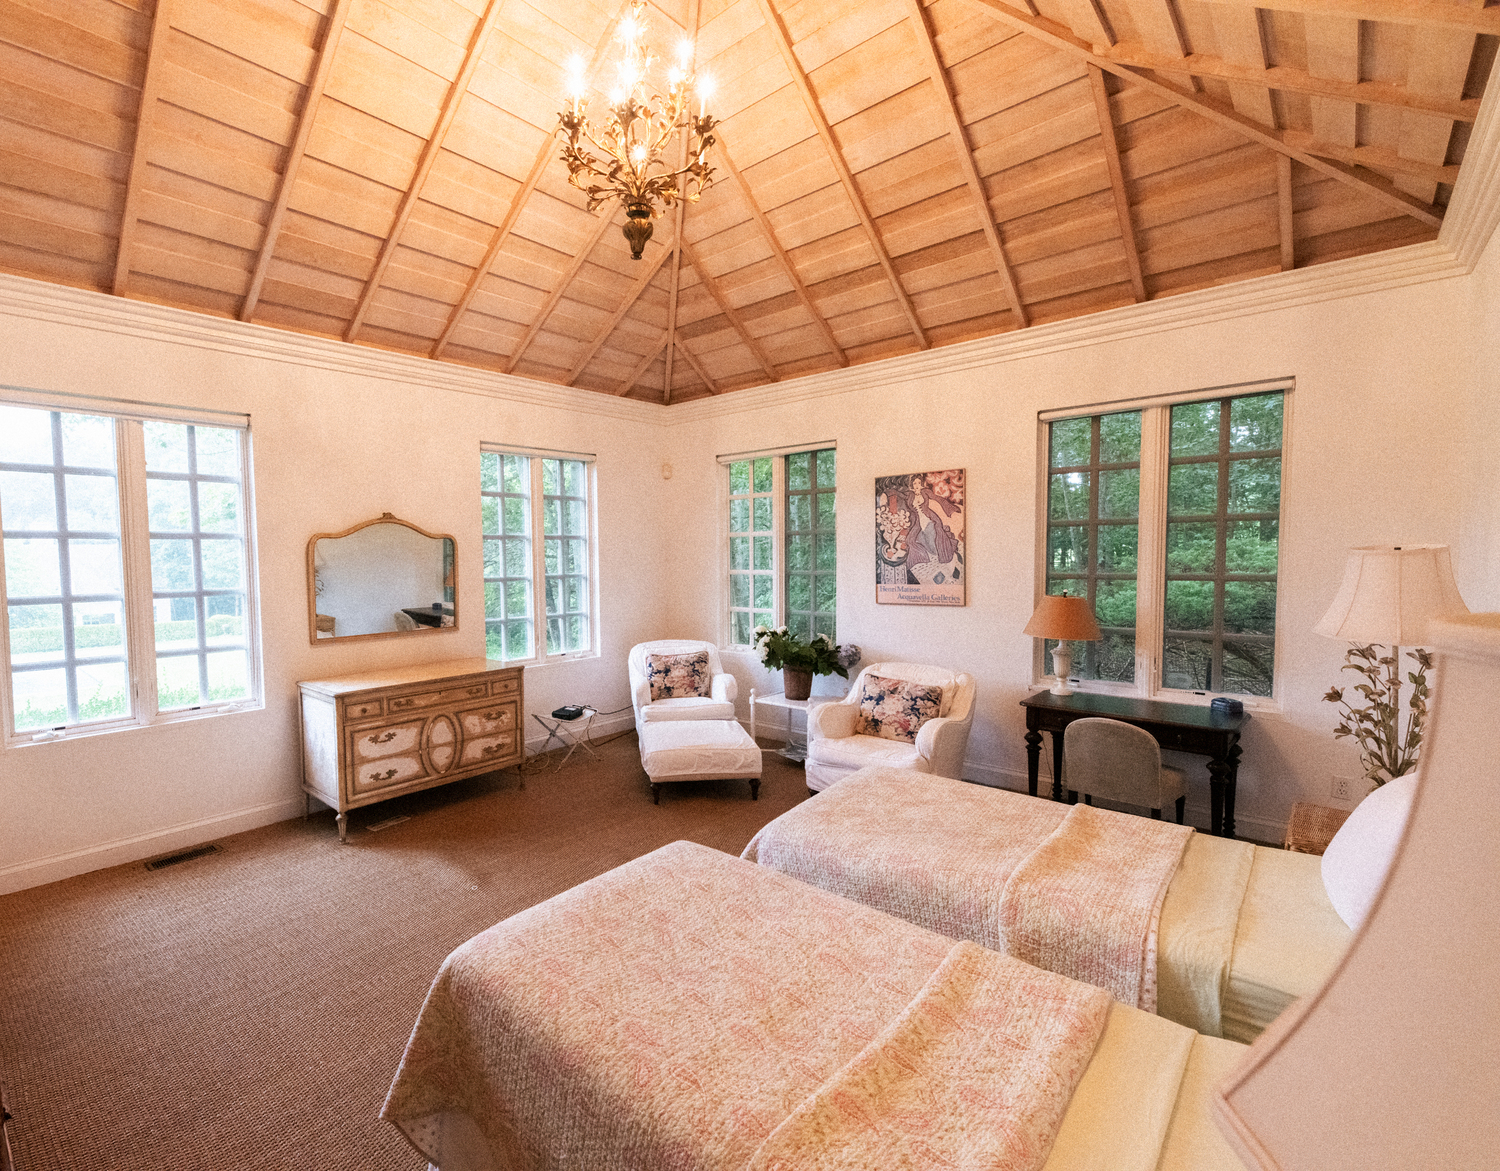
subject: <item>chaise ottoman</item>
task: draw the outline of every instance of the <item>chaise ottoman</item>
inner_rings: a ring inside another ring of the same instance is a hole
[[[752,798],[757,800],[762,768],[761,750],[747,732],[735,720],[680,720],[646,724],[640,735],[641,762],[650,779],[653,803],[659,804],[660,784],[692,780],[745,778],[750,781]]]

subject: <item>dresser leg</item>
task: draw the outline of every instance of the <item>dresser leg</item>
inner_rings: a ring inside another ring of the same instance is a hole
[[[347,829],[347,814],[341,811],[337,813],[336,818],[340,842],[345,844]]]

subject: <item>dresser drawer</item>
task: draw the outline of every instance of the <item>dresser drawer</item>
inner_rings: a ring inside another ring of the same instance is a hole
[[[518,750],[518,738],[514,730],[489,736],[466,739],[462,752],[460,768],[494,761],[496,768],[517,758]]]
[[[345,701],[344,708],[344,718],[349,721],[378,717],[384,714],[384,700],[377,699]]]
[[[496,733],[515,730],[518,720],[518,705],[514,700],[466,710],[458,713],[465,739],[490,736]]]
[[[393,715],[411,711],[419,711],[439,707],[451,706],[486,696],[487,685],[481,682],[459,687],[451,687],[397,697],[387,701],[387,710]]]
[[[413,752],[357,764],[353,771],[353,791],[356,796],[385,788],[401,785],[424,776],[427,771],[419,753]]]
[[[416,755],[420,742],[424,721],[419,719],[349,733],[350,755],[351,761],[357,767],[368,761],[377,761],[400,754]]]
[[[518,694],[520,690],[520,680],[520,676],[492,681],[489,685],[489,694],[493,696],[513,696]]]

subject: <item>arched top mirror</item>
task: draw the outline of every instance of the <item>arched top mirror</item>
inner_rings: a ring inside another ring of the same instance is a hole
[[[308,543],[307,557],[310,639],[314,644],[330,640],[428,633],[457,627],[455,580],[455,542],[450,535],[429,533],[415,525],[387,513],[341,532],[315,534]]]

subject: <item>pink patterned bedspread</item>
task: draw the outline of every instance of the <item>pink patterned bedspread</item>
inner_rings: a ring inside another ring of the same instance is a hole
[[[1097,990],[952,941],[707,848],[679,841],[502,922],[454,951],[437,974],[382,1112],[442,1171],[572,1168],[668,1171],[756,1168],[890,1166],[881,1152],[922,1149],[968,1167],[982,1150],[989,1166],[1032,1171],[1044,1161],[1069,1098],[1103,1026],[1108,1000]],[[826,1135],[830,1162],[808,1162],[800,1135],[808,1124]]]
[[[1162,901],[1193,829],[1188,827],[1081,806],[1071,806],[908,770],[874,767],[854,773],[762,828],[741,857],[955,939],[965,939],[998,951],[1011,951],[1035,965],[1104,987],[1125,1005],[1156,1010],[1156,938]]]

